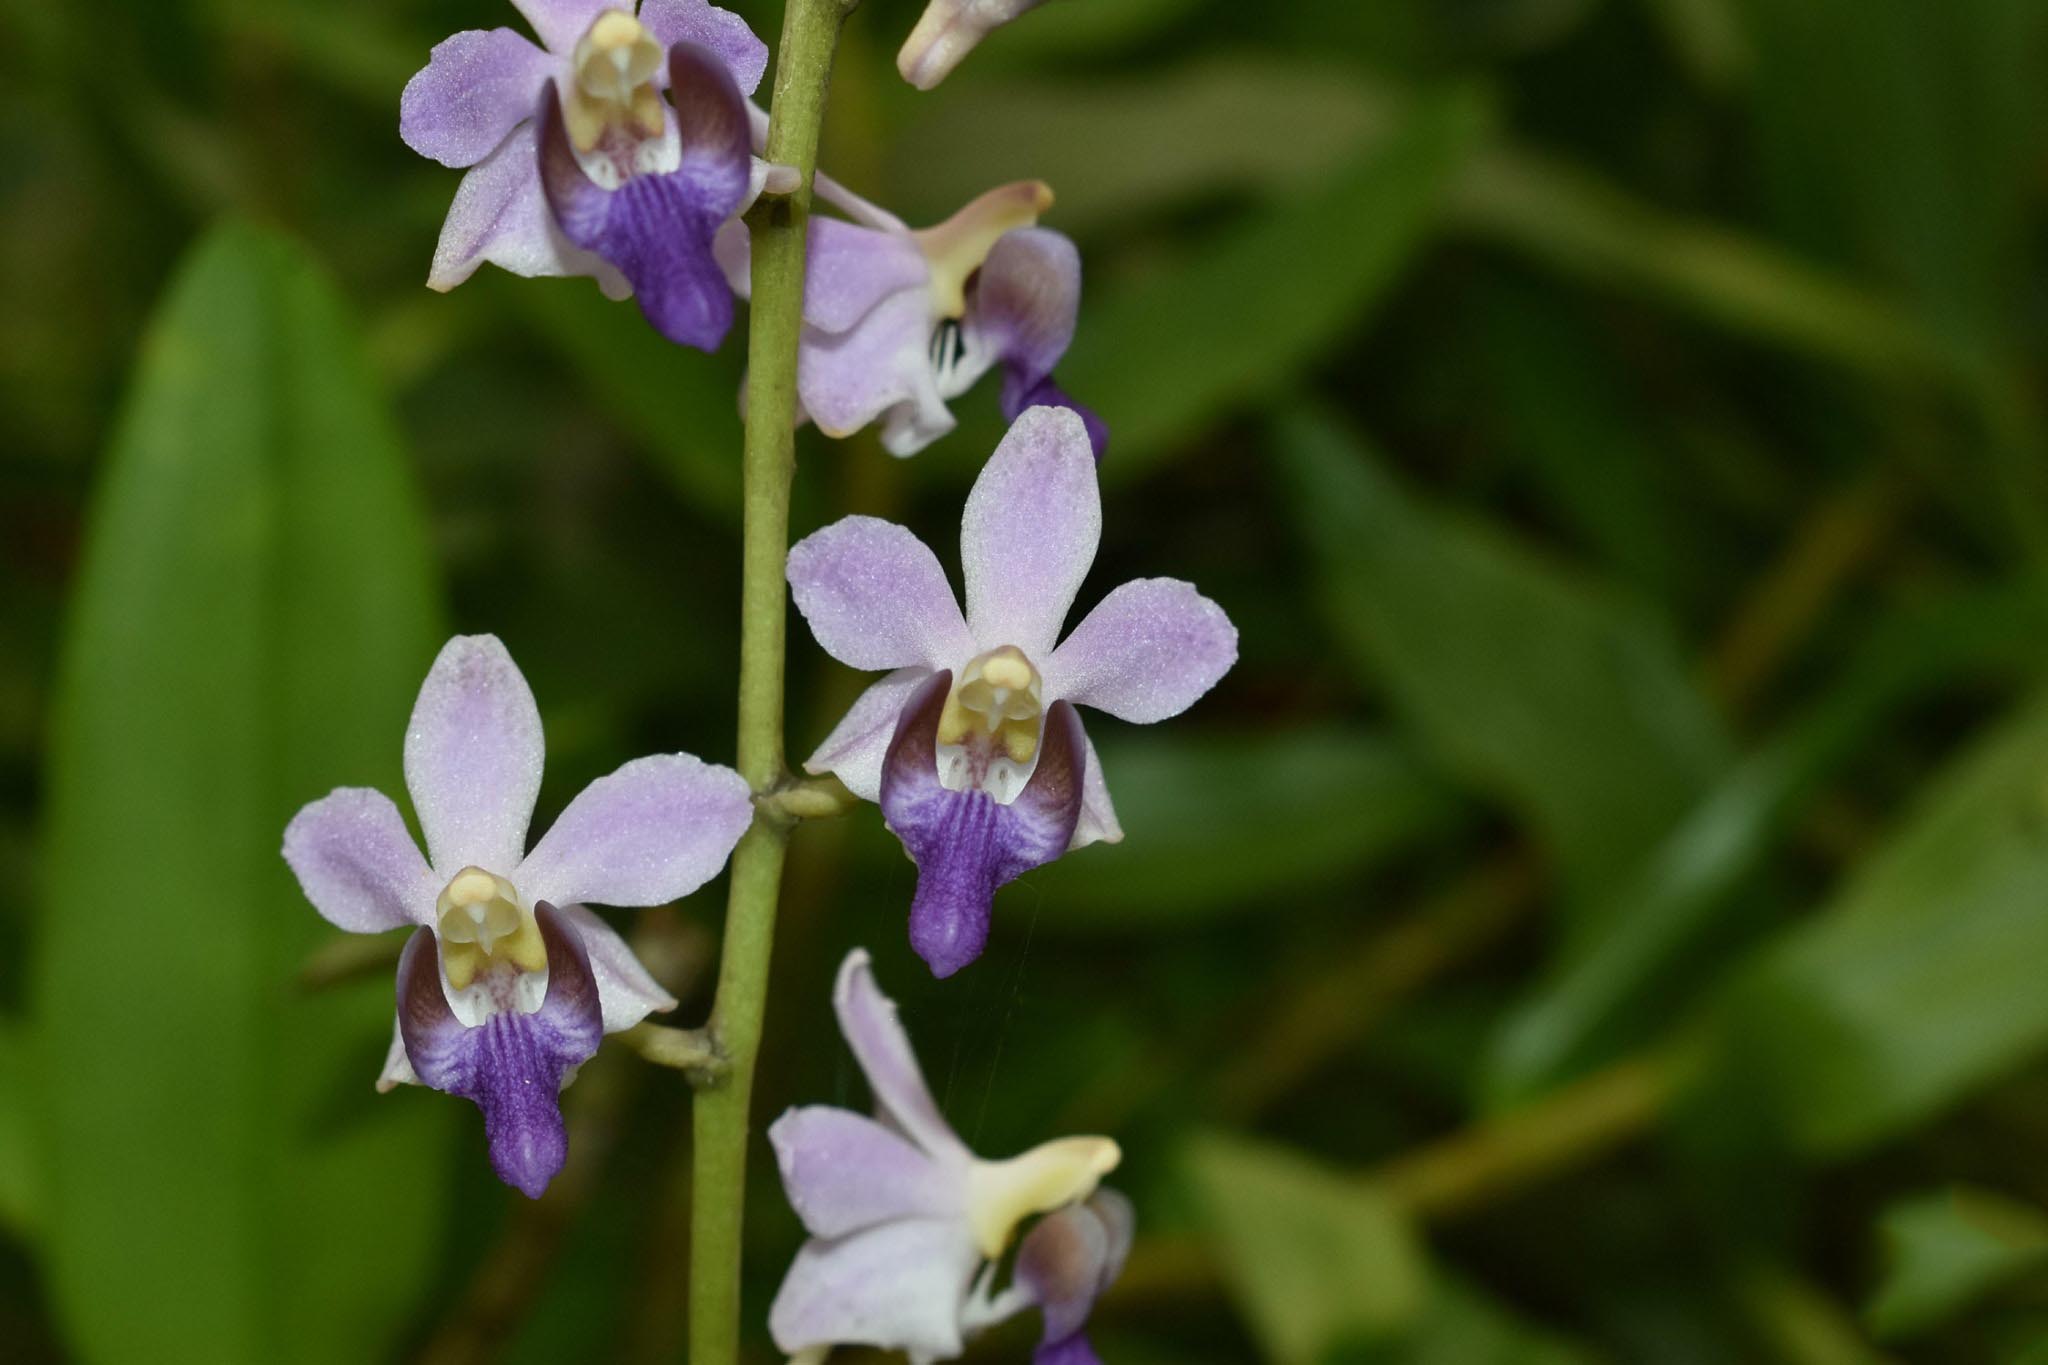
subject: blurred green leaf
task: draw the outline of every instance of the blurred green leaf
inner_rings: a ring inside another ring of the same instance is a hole
[[[1060,375],[1065,388],[1110,412],[1115,453],[1103,468],[1111,480],[1137,477],[1213,420],[1241,406],[1273,396],[1309,364],[1341,330],[1358,325],[1428,237],[1443,188],[1475,144],[1486,123],[1485,106],[1467,91],[1418,100],[1395,133],[1326,185],[1275,205],[1181,266],[1108,294],[1090,308]]]
[[[633,302],[608,300],[589,279],[509,281],[519,307],[533,320],[536,337],[554,348],[581,373],[591,391],[592,407],[623,427],[679,496],[712,518],[737,523],[739,505],[741,425],[737,370],[738,346],[712,357],[668,342],[648,326]]]
[[[1403,491],[1370,452],[1326,416],[1298,410],[1280,421],[1278,438],[1304,532],[1320,566],[1324,600],[1336,639],[1453,771],[1523,811],[1543,831],[1584,905],[1614,912],[1589,894],[1605,887],[1680,816],[1727,762],[1728,745],[1717,717],[1688,677],[1668,628],[1647,606],[1547,563],[1488,528],[1454,521]],[[1582,919],[1573,928],[1583,936],[1607,921]]]
[[[1433,1280],[1426,1307],[1417,1321],[1396,1340],[1371,1344],[1340,1354],[1325,1365],[1587,1365],[1597,1358],[1577,1345],[1525,1322],[1487,1295],[1449,1275],[1438,1275]]]
[[[1750,85],[1761,161],[1780,218],[1801,246],[1860,268],[1913,301],[1936,329],[1980,348],[1995,344],[2023,314],[2012,281],[2023,276],[2032,171],[2044,138],[2041,45],[2048,14],[2035,0],[1951,0],[1933,7],[1907,0],[1811,0],[1791,6],[1773,0],[1739,0],[1757,62]]]
[[[1547,307],[1534,291],[1500,287],[1484,309],[1476,350],[1485,368],[1474,380],[1485,383],[1494,400],[1483,415],[1491,442],[1531,470],[1539,489],[1615,570],[1663,601],[1672,598],[1690,550],[1704,545],[1691,524],[1699,519],[1697,509],[1670,495],[1668,436],[1625,388],[1626,380],[1605,346],[1561,309]]]
[[[0,1022],[0,1223],[26,1239],[37,1232],[42,1218],[43,1178],[35,1117],[43,1107],[36,1086],[30,1040],[19,1021]]]
[[[1906,704],[1966,677],[2038,666],[2048,631],[2048,591],[2027,585],[1961,592],[1882,620],[1810,707],[1735,765],[1608,896],[1611,905],[1593,916],[1611,929],[1567,960],[1499,1023],[1482,1087],[1496,1104],[1515,1104],[1601,1057],[1601,1041],[1617,1043],[1664,1019],[1691,995],[1672,982],[1673,967],[1685,964],[1729,906],[1730,898],[1788,834],[1807,797],[1826,779],[1892,727]],[[1631,1010],[1654,1001],[1662,1018],[1646,1021]]]
[[[1784,938],[1760,960],[1730,1001],[1728,1065],[1742,1073],[1800,1147],[1835,1154],[1869,1144],[1916,1122],[2048,1046],[2048,993],[2041,990],[2039,964],[2048,960],[2048,921],[2039,903],[2048,868],[2048,699],[2041,698],[1999,726],[1924,788],[1915,808],[1883,847],[1863,861],[1828,909]]]
[[[1103,769],[1109,775],[1127,843],[1098,855],[1078,854],[1033,874],[1029,883],[1043,902],[1043,916],[1055,923],[1121,929],[1154,922],[1164,925],[1235,909],[1271,913],[1285,895],[1376,861],[1451,823],[1459,813],[1444,785],[1398,746],[1372,733],[1325,727],[1266,736],[1126,738],[1104,745]]]
[[[911,218],[941,218],[997,182],[1029,178],[1046,180],[1058,196],[1047,224],[1084,236],[1191,198],[1223,192],[1296,192],[1345,166],[1401,129],[1410,98],[1395,87],[1369,81],[1347,66],[1236,56],[1197,62],[1157,75],[1108,81],[1037,82],[953,80],[916,104],[915,115],[888,147],[887,177]],[[1097,8],[1091,3],[1053,6],[1014,32],[1026,36],[1059,13],[1078,16]]]
[[[1185,1164],[1207,1216],[1210,1238],[1231,1290],[1269,1359],[1280,1365],[1318,1365],[1328,1351],[1363,1337],[1388,1336],[1415,1318],[1428,1292],[1425,1255],[1408,1220],[1389,1197],[1351,1177],[1332,1172],[1294,1152],[1233,1137],[1212,1135],[1191,1142]]]
[[[1734,0],[1641,0],[1665,32],[1667,39],[1688,74],[1703,87],[1718,90],[1731,85],[1748,71],[1751,55]]]
[[[1449,215],[1454,223],[1567,271],[1694,312],[1720,325],[1843,364],[1880,373],[1953,374],[1956,360],[1896,306],[1793,256],[1767,240],[1662,211],[1565,159],[1504,145],[1475,158],[1454,188]]]
[[[1983,1297],[2032,1272],[2048,1267],[2048,1214],[1987,1191],[1961,1188],[1904,1199],[1884,1212],[1879,1223],[1887,1245],[1887,1273],[1865,1310],[1872,1331],[1883,1341],[1907,1339],[1947,1321]]]
[[[334,289],[293,244],[248,228],[224,228],[206,239],[179,273],[151,328],[100,487],[64,655],[51,760],[45,903],[34,979],[51,1167],[45,1243],[54,1298],[79,1354],[94,1361],[355,1362],[381,1356],[430,1279],[447,1102],[421,1094],[377,1100],[370,1087],[392,1026],[388,983],[299,998],[292,975],[307,949],[330,933],[303,900],[277,853],[284,824],[298,804],[343,783],[393,784],[408,703],[436,643],[438,610],[423,528],[392,428]]]

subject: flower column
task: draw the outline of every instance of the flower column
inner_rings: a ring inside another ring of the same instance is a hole
[[[765,154],[769,162],[796,168],[801,180],[792,195],[764,199],[750,215],[752,299],[743,476],[743,569],[737,768],[758,796],[773,791],[785,778],[783,734],[787,527],[793,468],[797,354],[801,330],[806,238],[820,124],[840,25],[857,0],[787,0]],[[697,1094],[694,1109],[690,1355],[691,1365],[734,1365],[738,1356],[741,1236],[752,1080],[761,1032],[787,828],[783,817],[762,811],[735,850],[716,999],[710,1023],[712,1037],[728,1064],[723,1079]]]

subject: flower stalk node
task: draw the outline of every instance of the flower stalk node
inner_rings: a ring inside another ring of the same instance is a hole
[[[619,1035],[620,1041],[650,1063],[681,1071],[693,1089],[707,1089],[722,1083],[730,1073],[731,1061],[711,1028],[678,1028],[643,1021]]]

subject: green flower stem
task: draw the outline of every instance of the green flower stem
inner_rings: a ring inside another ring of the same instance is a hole
[[[849,0],[787,0],[765,154],[770,161],[797,168],[801,184],[791,195],[764,198],[749,215],[752,238],[752,297],[743,475],[743,576],[737,748],[737,768],[760,796],[776,791],[784,782],[783,730],[788,512],[794,461],[795,388],[811,184],[833,56]],[[698,1092],[694,1108],[689,1360],[695,1365],[736,1365],[740,1330],[741,1243],[752,1083],[764,1018],[773,936],[789,821],[759,812],[731,858],[731,882],[717,992],[707,1032],[729,1067],[722,1081]]]

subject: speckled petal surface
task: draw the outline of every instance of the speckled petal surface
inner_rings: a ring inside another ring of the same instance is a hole
[[[591,783],[570,804],[516,870],[508,875],[527,900],[637,907],[662,904],[692,892],[719,871],[752,818],[752,803],[746,783],[735,771],[683,754],[642,757]]]
[[[653,1013],[672,1009],[679,1003],[645,968],[624,938],[593,911],[582,905],[560,906],[558,913],[576,932],[586,951],[599,995],[603,1030],[609,1035],[631,1027]]]
[[[981,648],[1014,644],[1035,660],[1048,656],[1080,585],[1094,559],[1101,532],[1101,508],[1093,450],[1084,422],[1068,408],[1039,407],[1026,411],[1013,424],[985,466],[968,497],[963,517],[962,552],[968,626]]]
[[[907,528],[872,517],[851,515],[802,539],[789,552],[787,574],[795,602],[820,646],[840,662],[866,671],[909,667],[946,668],[962,666],[975,651],[955,597],[935,554]]]
[[[785,1111],[768,1130],[788,1199],[812,1237],[839,1238],[886,1221],[905,1218],[964,1218],[967,1194],[965,1161],[935,1159],[880,1122],[849,1111],[825,1106],[808,1106]]]
[[[531,116],[539,90],[561,62],[509,28],[458,32],[433,47],[428,65],[413,76],[400,96],[400,136],[413,151],[453,168],[470,167],[493,151],[514,127]]]
[[[1048,660],[1043,672],[1048,693],[1135,723],[1153,723],[1183,712],[1219,681],[1237,659],[1237,632],[1221,608],[1184,581],[1164,578],[1129,581],[1114,590],[1086,616]]]
[[[551,218],[538,175],[536,133],[531,121],[518,126],[491,154],[465,174],[445,219],[428,279],[429,287],[446,292],[463,282],[481,265],[488,262],[519,276],[593,275],[616,298],[629,291],[615,269],[564,239]]]
[[[883,761],[905,703],[931,670],[921,667],[900,669],[869,686],[804,764],[806,771],[815,775],[832,773],[858,798],[872,802],[879,798]]]
[[[364,788],[343,788],[301,809],[284,831],[283,854],[309,900],[326,920],[345,931],[367,933],[432,922],[440,885],[414,841],[396,805],[381,792]]]
[[[542,775],[544,744],[539,714],[530,689],[502,643],[493,635],[454,637],[443,647],[422,687],[409,723],[404,746],[405,776],[437,876],[445,880],[468,865],[505,875],[522,860],[525,836]]]
[[[575,45],[598,15],[611,8],[631,9],[630,0],[623,6],[615,0],[512,0],[516,7],[548,49],[565,58],[572,54]]]
[[[1105,773],[1092,740],[1087,737],[1084,730],[1083,740],[1086,756],[1086,770],[1083,778],[1081,811],[1069,849],[1077,849],[1096,842],[1120,843],[1124,836],[1109,793]]]
[[[807,246],[804,315],[807,323],[829,333],[843,333],[854,326],[886,298],[904,290],[921,290],[929,279],[929,266],[909,234],[878,230],[827,218],[814,219]]]
[[[716,52],[743,93],[751,96],[759,86],[768,60],[768,47],[740,15],[702,0],[644,0],[637,16],[665,50],[682,41],[697,44]]]

